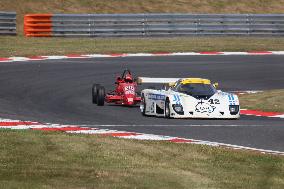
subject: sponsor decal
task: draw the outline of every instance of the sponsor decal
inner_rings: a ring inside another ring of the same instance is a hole
[[[155,100],[165,100],[165,95],[158,94],[154,94],[150,93],[149,95],[148,93],[148,99]]]
[[[127,98],[128,102],[133,102],[133,98]]]
[[[129,86],[125,86],[124,91],[125,89],[125,94],[135,94],[135,91],[134,86],[130,85]]]
[[[201,113],[206,113],[208,115],[212,113],[216,108],[216,107],[206,102],[205,102],[201,99],[197,104],[195,107],[195,111]]]

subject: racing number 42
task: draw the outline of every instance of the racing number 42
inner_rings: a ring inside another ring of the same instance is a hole
[[[219,99],[211,99],[207,101],[211,104],[220,104],[220,103]]]

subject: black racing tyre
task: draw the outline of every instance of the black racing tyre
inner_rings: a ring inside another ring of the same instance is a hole
[[[93,104],[97,104],[97,94],[98,88],[101,86],[98,84],[93,84],[92,89],[92,102]]]
[[[104,106],[105,98],[105,88],[102,86],[100,86],[97,91],[97,105],[100,106]]]
[[[141,99],[141,104],[143,105],[143,109],[141,111],[142,115],[145,116],[146,116],[146,101],[144,95],[145,94],[142,94]]]
[[[170,119],[171,117],[170,107],[170,103],[168,99],[165,101],[165,108],[164,112],[165,118],[166,118]]]

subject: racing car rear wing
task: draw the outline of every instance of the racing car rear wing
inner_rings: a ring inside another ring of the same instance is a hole
[[[146,83],[150,83],[155,84],[153,83],[162,84],[167,84],[174,83],[180,79],[182,78],[159,78],[143,77],[138,77],[137,79],[137,83],[139,84]]]

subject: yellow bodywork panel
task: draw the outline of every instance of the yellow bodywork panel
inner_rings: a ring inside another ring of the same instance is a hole
[[[171,87],[175,86],[176,83],[170,83],[168,84],[170,88]]]
[[[207,79],[197,78],[186,78],[182,80],[181,83],[182,84],[192,84],[196,83],[207,84],[211,84],[211,81]]]

